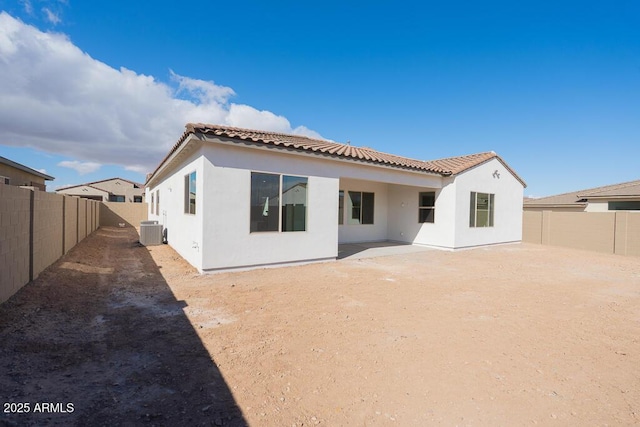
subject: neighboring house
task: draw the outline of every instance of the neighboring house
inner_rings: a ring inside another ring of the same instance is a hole
[[[201,272],[336,259],[339,243],[394,241],[450,249],[522,241],[522,206],[524,182],[497,154],[491,152],[431,161],[420,161],[344,144],[299,136],[205,124],[187,124],[185,132],[146,182],[150,220],[159,220],[165,227],[169,244]]]
[[[42,191],[46,191],[46,181],[51,181],[56,178],[35,170],[31,168],[8,159],[4,157],[0,156],[0,184],[11,185],[25,187],[31,187]]]
[[[143,203],[145,194],[144,186],[145,185],[120,178],[113,178],[104,180],[57,189],[55,193],[74,196],[88,199],[101,201]]]
[[[588,189],[546,197],[531,199],[525,199],[523,205],[524,211],[541,211],[546,210],[562,212],[600,212],[629,210],[640,211],[640,180]]]

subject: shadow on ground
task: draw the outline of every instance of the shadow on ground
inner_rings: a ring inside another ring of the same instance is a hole
[[[407,243],[391,241],[380,241],[376,242],[353,243],[341,244],[338,247],[338,260],[347,259],[355,259],[372,258],[380,256],[386,256],[426,251],[432,249],[422,246]]]
[[[0,424],[15,425],[247,425],[227,384],[183,311],[185,303],[176,299],[147,250],[137,244],[138,236],[134,229],[105,227],[95,232],[0,307],[0,371],[0,401],[3,405]]]

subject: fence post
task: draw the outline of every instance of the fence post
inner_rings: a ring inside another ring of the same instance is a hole
[[[542,216],[541,221],[542,219],[541,232],[541,244],[546,245],[551,244],[550,240],[550,231],[551,219],[552,211],[544,210],[542,212]]]
[[[30,190],[30,199],[29,234],[29,281],[33,281],[34,265],[34,211],[35,197],[34,190]]]

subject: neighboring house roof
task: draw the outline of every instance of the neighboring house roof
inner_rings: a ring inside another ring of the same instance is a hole
[[[133,185],[137,188],[144,188],[144,184],[139,183],[117,177],[111,178],[93,182],[74,185],[61,188],[58,188],[56,191],[66,190],[78,187],[87,186],[103,191],[107,191],[105,190],[96,186],[96,185],[104,182],[118,180],[122,181],[127,182]]]
[[[496,158],[526,187],[526,184],[494,151],[428,161],[423,161],[399,156],[374,150],[366,147],[358,147],[326,140],[312,138],[300,135],[293,135],[273,132],[199,123],[188,123],[184,133],[147,180],[147,183],[169,158],[180,148],[190,135],[198,134],[223,137],[239,143],[249,143],[260,144],[293,150],[312,152],[338,158],[371,163],[438,174],[444,176],[456,175],[490,160]]]
[[[75,186],[58,189],[56,191],[66,190],[76,188],[84,187],[88,187],[100,192],[110,195],[112,194],[111,192],[101,188],[99,188],[93,185],[87,184],[83,184]],[[79,190],[82,191],[84,190]]]
[[[33,169],[27,166],[18,163],[1,156],[0,157],[0,163],[10,166],[28,173],[37,176],[46,180],[54,180],[55,178],[51,176]]]
[[[583,207],[587,205],[589,199],[600,199],[604,198],[608,199],[625,198],[640,198],[640,180],[582,190],[545,197],[533,199],[525,200],[524,205],[530,207]]]

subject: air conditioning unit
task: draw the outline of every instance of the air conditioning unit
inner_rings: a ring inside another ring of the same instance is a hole
[[[146,224],[158,224],[158,221],[156,220],[144,220],[140,222],[141,225]]]
[[[161,245],[163,240],[162,233],[163,228],[162,224],[147,224],[141,223],[140,230],[140,243],[145,246]]]

